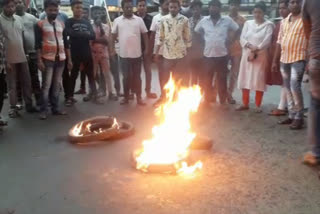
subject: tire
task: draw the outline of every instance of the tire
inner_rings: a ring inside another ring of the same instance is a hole
[[[176,169],[174,165],[175,164],[151,164],[147,167],[146,171],[140,170],[137,169],[137,163],[136,158],[138,155],[140,151],[141,150],[136,150],[138,151],[133,152],[131,156],[131,163],[133,168],[141,172],[146,173],[164,174],[172,174],[172,175],[176,174]]]
[[[82,121],[77,124],[70,129],[68,136],[69,136],[69,140],[71,143],[82,144],[90,144],[90,142],[104,140],[114,136],[114,135],[118,134],[118,131],[116,127],[112,127],[112,126],[114,119],[113,117],[103,116],[99,116]],[[73,132],[74,128],[79,127],[82,122],[82,126],[81,130],[85,130],[82,132],[84,132],[82,136],[80,136]],[[89,123],[91,124],[90,130],[92,131],[88,132],[86,132],[86,128]],[[94,133],[92,132],[97,130],[102,127],[103,128],[104,128],[102,132]]]
[[[109,138],[107,139],[113,140],[117,140],[121,139],[126,138],[134,134],[135,132],[135,130],[133,124],[129,122],[118,122],[118,123],[120,127],[121,128],[117,130],[117,133]]]
[[[192,143],[191,144],[190,149],[195,150],[210,150],[212,148],[213,140],[208,137],[202,136],[196,136]]]

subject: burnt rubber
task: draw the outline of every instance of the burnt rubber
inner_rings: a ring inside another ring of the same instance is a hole
[[[104,140],[114,136],[118,133],[118,131],[116,127],[112,127],[114,119],[113,117],[103,116],[98,116],[100,117],[96,117],[85,120],[80,122],[70,129],[68,136],[71,143],[82,144],[90,144],[90,142]],[[75,127],[79,127],[82,122],[82,126],[81,133],[83,134],[82,136],[76,135],[72,132]],[[87,129],[87,125],[90,123],[91,125],[90,130]],[[100,132],[99,129],[103,129]],[[97,133],[94,132],[97,131]]]
[[[213,140],[208,137],[202,136],[196,136],[192,143],[191,144],[190,149],[195,150],[210,150],[212,148]]]
[[[118,122],[119,126],[119,129],[118,129],[116,134],[108,139],[112,140],[117,140],[121,139],[126,138],[133,135],[135,132],[135,130],[133,124],[129,122],[125,122],[121,121],[123,122]]]

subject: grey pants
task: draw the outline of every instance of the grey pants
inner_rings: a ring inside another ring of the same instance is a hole
[[[18,100],[17,93],[17,80],[18,78],[21,85],[22,91],[22,93],[26,107],[27,110],[32,107],[32,94],[31,79],[27,62],[22,63],[10,64],[12,70],[8,70],[7,75],[8,90],[10,103],[11,108],[15,108],[17,104]]]
[[[303,117],[303,112],[304,106],[301,85],[305,69],[306,62],[304,61],[299,61],[297,62],[288,64],[282,63],[281,64],[281,72],[283,79],[283,83],[287,93],[287,97],[289,112],[289,118],[292,119],[302,119]]]

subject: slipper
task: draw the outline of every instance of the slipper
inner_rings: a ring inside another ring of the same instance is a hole
[[[285,110],[275,109],[271,111],[268,115],[273,116],[283,116],[287,114]]]

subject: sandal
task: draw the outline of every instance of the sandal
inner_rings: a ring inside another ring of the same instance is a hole
[[[234,110],[239,111],[244,111],[249,110],[249,107],[247,106],[242,105],[238,107]]]
[[[271,111],[268,115],[273,116],[283,116],[287,114],[288,113],[284,110],[279,109],[275,109]]]
[[[20,116],[19,112],[15,109],[11,109],[9,112],[9,117],[12,118],[16,118]]]
[[[8,122],[0,119],[0,126],[7,126],[8,124]]]

